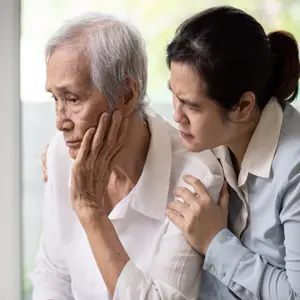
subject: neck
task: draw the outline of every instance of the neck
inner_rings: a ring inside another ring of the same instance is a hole
[[[228,147],[230,151],[231,157],[234,169],[238,177],[240,171],[243,160],[251,139],[254,132],[258,123],[260,117],[260,113],[256,109],[252,116],[250,121],[246,124],[244,124],[243,128],[240,133],[235,140],[232,141],[228,146]]]
[[[129,117],[128,132],[128,138],[126,138],[125,144],[117,155],[116,160],[116,165],[111,175],[107,190],[105,202],[107,205],[107,212],[109,213],[123,198],[127,196],[137,183],[142,173],[147,156],[150,143],[151,135],[147,122],[143,119],[135,114]]]

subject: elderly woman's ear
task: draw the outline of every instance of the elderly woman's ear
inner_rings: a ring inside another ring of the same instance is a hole
[[[123,91],[118,102],[117,101],[117,105],[116,109],[120,111],[123,117],[127,117],[136,109],[139,104],[139,100],[140,94],[138,84],[136,80],[128,77],[127,82],[127,90]]]

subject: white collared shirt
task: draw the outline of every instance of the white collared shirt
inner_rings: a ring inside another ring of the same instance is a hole
[[[168,202],[174,200],[173,189],[177,186],[185,186],[182,180],[182,175],[191,174],[202,180],[213,199],[217,201],[223,181],[222,170],[216,158],[211,151],[205,151],[199,154],[190,153],[185,150],[179,137],[177,130],[153,112],[149,112],[148,117],[151,134],[151,140],[148,154],[142,174],[136,186],[110,213],[109,218],[115,228],[119,238],[130,258],[119,277],[113,299],[130,300],[149,299],[197,299],[200,284],[203,259],[194,251],[185,239],[183,235],[165,216]],[[88,300],[111,299],[97,266],[84,231],[74,212],[71,207],[68,183],[72,161],[70,159],[61,134],[57,134],[50,144],[48,155],[48,166],[49,180],[46,187],[46,195],[43,231],[40,248],[38,253],[36,269],[33,276],[34,291],[33,300],[61,300],[65,299]]]

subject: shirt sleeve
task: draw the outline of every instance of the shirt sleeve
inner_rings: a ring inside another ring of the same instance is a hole
[[[43,229],[39,248],[36,259],[36,266],[31,278],[33,285],[33,300],[73,300],[71,288],[71,280],[66,265],[65,265],[59,242],[56,223],[54,222],[55,218],[55,211],[53,195],[53,180],[52,182],[53,175],[51,172],[51,166],[53,158],[52,154],[54,146],[50,143],[50,145],[47,156],[49,179],[46,185],[45,190],[44,212],[43,217]]]
[[[173,224],[169,222],[167,231],[165,233],[154,261],[147,275],[137,268],[132,261],[128,262],[121,273],[118,280],[113,300],[149,300],[176,299],[180,300],[197,299],[199,292],[202,266],[203,262],[203,258],[195,251],[191,247],[185,239],[183,235]]]
[[[113,300],[176,300],[185,300],[198,299],[200,289],[203,266],[203,257],[196,252],[186,240],[182,232],[171,222],[168,221],[167,227],[161,243],[149,272],[145,274],[135,266],[132,260],[128,262],[122,271],[118,280]],[[205,187],[218,199],[219,193],[223,183],[223,178],[220,176],[213,176],[210,174],[206,179]],[[196,176],[195,172],[191,173]]]
[[[267,300],[280,300],[285,299],[296,300],[300,300],[300,196],[300,174],[298,173],[290,179],[282,193],[279,197],[282,199],[282,206],[279,217],[284,230],[284,234],[285,238],[284,243],[286,255],[285,258],[285,269],[280,269],[269,264],[265,258],[258,254],[253,253],[242,245],[242,243],[227,229],[222,230],[214,239],[209,247],[204,263],[204,268],[229,288],[237,296],[244,300],[256,299]]]

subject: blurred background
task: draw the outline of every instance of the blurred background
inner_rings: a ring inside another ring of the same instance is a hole
[[[65,19],[85,11],[98,11],[111,13],[128,20],[139,28],[146,41],[149,63],[149,77],[148,94],[151,105],[166,118],[172,122],[171,95],[167,88],[167,83],[169,72],[165,63],[165,47],[171,39],[177,26],[191,14],[212,6],[228,4],[242,9],[254,16],[261,22],[267,33],[273,30],[282,29],[292,32],[300,43],[300,0],[237,0],[233,1],[209,0],[204,1],[194,0],[89,0],[23,0],[21,4],[21,77],[22,133],[22,227],[22,278],[23,300],[31,300],[31,290],[30,275],[34,266],[35,254],[37,250],[41,228],[41,223],[44,187],[43,183],[40,157],[45,147],[55,132],[54,104],[44,88],[45,81],[44,45],[49,37]]]

